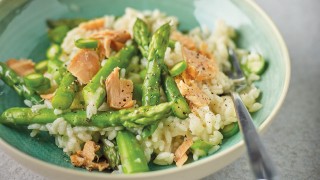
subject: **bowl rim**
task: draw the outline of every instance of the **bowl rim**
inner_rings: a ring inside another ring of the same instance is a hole
[[[195,167],[201,165],[208,164],[209,162],[222,157],[230,153],[239,151],[244,148],[244,141],[242,140],[225,150],[217,154],[214,154],[209,157],[187,164],[180,168],[173,168],[162,170],[128,175],[124,174],[109,174],[94,172],[89,173],[85,171],[81,171],[68,168],[64,168],[60,166],[54,164],[48,163],[44,161],[31,156],[17,149],[6,142],[0,137],[0,148],[3,149],[5,153],[13,158],[20,164],[22,163],[17,159],[23,159],[22,160],[47,169],[47,170],[51,170],[57,173],[67,173],[68,175],[72,175],[85,177],[98,178],[126,179],[135,178],[149,178],[157,176],[173,174],[178,172],[182,173],[191,170]],[[280,97],[278,101],[269,115],[258,128],[259,133],[263,133],[271,123],[277,113],[280,109],[283,103],[287,93],[289,87],[291,70],[290,60],[288,50],[281,34],[276,26],[269,16],[252,0],[245,0],[244,3],[245,3],[254,10],[266,21],[273,33],[275,38],[280,45],[280,49],[283,54],[283,59],[285,63],[285,79],[283,89]],[[223,168],[221,166],[218,170]],[[237,158],[241,155],[239,154]]]

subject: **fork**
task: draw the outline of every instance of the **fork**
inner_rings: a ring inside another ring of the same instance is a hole
[[[277,172],[275,167],[272,161],[263,145],[261,140],[257,132],[250,114],[241,99],[238,92],[242,91],[247,86],[247,82],[240,67],[238,59],[233,49],[229,47],[228,51],[230,59],[233,69],[234,73],[227,75],[232,79],[234,83],[234,89],[230,92],[233,100],[235,109],[238,119],[238,123],[243,135],[245,144],[246,146],[248,155],[252,170],[256,179],[277,179]]]

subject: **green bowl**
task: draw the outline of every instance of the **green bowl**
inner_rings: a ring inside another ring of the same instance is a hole
[[[38,61],[45,58],[45,50],[49,44],[46,34],[45,20],[49,18],[76,17],[92,18],[102,16],[106,14],[123,15],[125,7],[131,7],[142,10],[149,9],[158,9],[179,18],[182,30],[189,29],[201,25],[206,25],[212,29],[215,20],[224,19],[226,23],[236,28],[239,35],[237,43],[240,47],[256,51],[262,54],[268,62],[268,68],[260,81],[255,84],[263,91],[261,99],[264,108],[253,114],[254,122],[261,132],[270,124],[271,120],[279,109],[285,97],[288,88],[290,73],[290,65],[288,53],[284,42],[276,27],[264,12],[253,2],[249,0],[233,0],[229,1],[221,0],[160,0],[97,0],[93,1],[81,0],[1,0],[0,5],[0,58],[2,62],[10,58],[18,58],[25,57]],[[54,143],[54,139],[44,132],[35,138],[29,136],[30,131],[23,127],[17,128],[0,125],[0,147],[19,162],[29,168],[42,175],[56,179],[134,179],[145,179],[149,178],[160,179],[166,178],[170,179],[183,178],[193,179],[203,177],[212,173],[231,163],[244,152],[244,145],[240,133],[224,141],[219,151],[212,155],[187,164],[180,168],[173,166],[161,166],[151,165],[152,172],[130,175],[123,175],[92,172],[87,172],[79,168],[75,168],[69,163],[68,158]],[[22,99],[0,81],[0,112],[14,106],[23,106]]]

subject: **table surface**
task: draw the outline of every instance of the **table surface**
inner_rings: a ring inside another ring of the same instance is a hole
[[[266,1],[262,0],[257,0],[257,2],[275,22],[283,36],[287,44],[290,53],[292,70],[290,86],[287,97],[280,111],[272,124],[262,138],[268,150],[278,167],[282,179],[319,179],[320,175],[320,97],[320,82],[318,78],[320,78],[320,63],[318,56],[320,52],[320,23],[319,19],[320,15],[320,1],[316,0],[300,1],[302,0],[270,0]],[[44,180],[45,178],[27,169],[16,162],[0,150],[0,180],[10,180],[14,179],[25,180]],[[253,179],[246,155],[243,156],[228,166],[216,173],[204,178],[205,180],[218,179]]]

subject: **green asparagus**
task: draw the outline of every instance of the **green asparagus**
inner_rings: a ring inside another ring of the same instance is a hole
[[[169,47],[172,49],[176,48],[175,47],[175,43],[177,42],[173,40],[169,40],[168,48]]]
[[[71,105],[70,108],[72,110],[80,109],[84,109],[85,107],[84,99],[83,98],[81,86],[77,88],[79,88],[79,89],[75,94],[74,100]]]
[[[182,61],[178,63],[170,70],[171,77],[172,76],[174,77],[180,75],[182,72],[186,70],[187,66],[187,65],[186,61]]]
[[[39,62],[35,65],[35,71],[39,73],[43,73],[42,74],[46,72],[48,67],[48,60],[44,60]]]
[[[58,26],[53,29],[49,29],[48,34],[48,36],[51,42],[58,44],[61,44],[62,43],[64,38],[70,29],[69,27],[65,25],[60,25],[62,26]]]
[[[51,92],[52,88],[51,90],[51,83],[49,79],[45,77],[44,78],[44,79],[41,85],[37,87],[34,88],[34,90],[40,94],[45,94]]]
[[[163,60],[164,58],[165,52],[168,46],[169,40],[170,31],[170,27],[169,23],[165,23],[167,24],[162,25],[153,35],[149,46],[148,61],[157,60]]]
[[[56,92],[52,100],[52,105],[54,108],[63,110],[68,109],[71,105],[74,99],[76,91],[77,86],[75,82],[76,78],[69,72],[66,72],[63,76],[60,85],[56,91]]]
[[[188,104],[185,99],[181,94],[178,88],[174,79],[169,75],[167,69],[166,71],[166,67],[163,67],[164,74],[163,72],[162,76],[163,82],[163,87],[166,94],[166,96],[169,102],[174,102],[172,108],[173,113],[179,118],[183,119],[187,118],[189,113],[191,112]]]
[[[157,47],[159,50],[155,52],[158,52],[158,60],[162,70],[162,75],[163,87],[165,91],[167,98],[170,102],[174,102],[173,106],[172,107],[173,113],[178,117],[182,119],[183,119],[187,118],[189,113],[190,113],[190,109],[188,104],[185,99],[181,94],[176,84],[174,79],[170,76],[168,69],[164,61],[164,56],[165,50],[168,44],[170,31],[170,27],[168,23],[158,29],[161,30],[165,32],[166,33],[159,33],[158,30],[155,34],[152,39],[155,42],[159,41],[160,42],[165,42],[161,49],[160,47]],[[150,49],[149,55],[150,57],[150,53],[154,52],[152,47]],[[152,42],[150,44],[150,48],[152,44],[157,44]],[[156,36],[154,36],[157,34],[161,34],[162,35]],[[155,38],[154,37],[162,38],[164,39],[159,39]],[[160,52],[164,54],[159,54]],[[150,128],[153,129],[155,128]]]
[[[58,84],[60,84],[61,78],[62,80],[63,75],[62,75],[65,71],[66,70],[64,66],[63,68],[63,64],[60,60],[56,59],[52,59],[48,61],[48,73],[52,74],[53,78],[56,82]]]
[[[143,89],[143,96],[142,104],[152,105],[156,104],[158,99],[160,96],[159,85],[159,81],[160,77],[158,76],[159,68],[159,63],[162,70],[162,76],[163,86],[167,96],[167,100],[174,102],[173,106],[172,106],[174,114],[178,117],[184,119],[187,117],[190,112],[190,109],[185,99],[181,94],[174,80],[170,75],[167,67],[164,61],[164,57],[165,51],[169,43],[170,28],[169,24],[165,24],[158,29],[152,37],[149,48],[149,52],[148,59],[149,60],[148,69],[145,79]],[[180,74],[182,68],[183,70],[186,68],[186,64],[182,63],[173,72],[176,74]],[[155,59],[159,62],[155,64],[153,59]],[[146,131],[157,129],[153,127]],[[146,132],[145,134],[151,134]]]
[[[107,160],[108,163],[112,169],[116,169],[119,164],[120,166],[120,157],[119,153],[118,148],[115,141],[111,142],[106,139],[102,139],[102,146],[103,154]]]
[[[24,77],[24,81],[26,85],[35,91],[41,94],[46,93],[51,87],[51,83],[49,79],[43,76],[43,74],[35,73],[31,74],[30,74]]]
[[[144,172],[149,171],[148,163],[146,158],[144,154],[144,151],[137,140],[135,136],[131,133],[127,131],[119,131],[116,138],[117,143],[119,150],[120,157],[121,159],[122,169],[124,173],[128,174],[140,172]]]
[[[25,99],[30,101],[33,104],[38,104],[42,102],[42,100],[40,96],[33,90],[24,83],[23,79],[19,76],[4,63],[2,62],[0,62],[0,79],[4,81],[7,85],[14,89],[19,95],[24,97]]]
[[[139,74],[142,79],[145,79],[147,71],[147,69],[144,69],[140,71]]]
[[[239,127],[237,122],[236,122],[229,124],[224,127],[221,131],[222,134],[224,138],[227,138],[232,136],[238,132],[239,131]]]
[[[149,41],[150,37],[150,32],[147,25],[144,21],[139,18],[137,18],[133,27],[133,35],[134,39],[138,45],[140,51],[143,56],[143,57],[147,58],[148,56]]]
[[[152,105],[150,106],[158,104],[160,101],[160,80],[161,72],[160,67],[157,60],[153,60],[155,61],[151,61],[148,63],[148,67],[145,79],[144,80],[142,88],[142,105],[147,105],[145,106]]]
[[[148,60],[148,66],[142,89],[142,104],[145,105],[155,105],[159,103],[160,99],[160,81],[161,71],[160,67],[159,62],[163,61],[165,51],[168,45],[169,38],[170,32],[170,25],[167,23],[163,25],[153,34],[149,47]]]
[[[146,126],[143,130],[141,135],[143,139],[147,138],[153,134],[157,128],[159,124],[159,120],[158,122],[156,122],[153,124],[149,126]]]
[[[246,62],[245,60],[244,68],[246,72],[253,73],[259,75],[260,75],[265,71],[267,66],[267,62],[265,60],[260,54],[250,53],[248,56]]]
[[[45,78],[42,74],[37,73],[34,73],[32,74],[27,75],[24,77],[24,81],[26,85],[34,89],[35,88],[39,87],[44,82]]]
[[[46,21],[47,25],[50,29],[53,29],[59,26],[63,26],[64,25],[69,27],[69,29],[71,29],[77,26],[81,23],[87,21],[87,19],[81,18],[76,18],[72,19],[67,19],[49,20]]]
[[[59,45],[55,44],[51,44],[49,48],[47,49],[46,53],[46,57],[49,59],[56,59],[61,55],[62,51],[61,47]]]
[[[169,101],[174,101],[172,108],[175,115],[180,118],[186,118],[187,114],[190,110],[189,109],[188,104],[186,104],[185,99],[181,96],[180,92],[176,86],[174,81],[172,77],[168,74],[166,66],[164,62],[164,56],[166,49],[168,45],[170,32],[170,24],[165,24],[156,31],[152,37],[149,48],[148,60],[149,60],[147,72],[145,79],[142,93],[143,97],[142,102],[143,104],[152,105],[159,103],[160,95],[160,89],[159,85],[161,68],[165,70],[166,73],[163,77],[165,89],[167,96],[172,95],[176,98],[168,97]],[[150,126],[144,128],[142,133],[142,137],[145,138],[153,134],[153,132],[157,129],[158,123],[156,122]],[[170,87],[166,88],[167,84]]]
[[[130,62],[130,60],[136,53],[136,48],[133,46],[127,46],[119,51],[115,56],[109,58],[107,62],[105,64],[92,79],[89,84],[86,85],[83,90],[83,95],[85,103],[87,107],[92,109],[95,110],[102,104],[106,95],[105,85],[102,81],[106,79],[108,75],[112,72],[115,67],[123,68],[127,67]],[[89,114],[88,117],[90,117]]]
[[[36,112],[30,108],[26,108],[16,107],[8,109],[2,113],[0,119],[0,123],[4,124],[23,125],[28,125],[36,123],[41,124],[51,123],[58,118],[62,118],[73,126],[94,126],[102,128],[106,127],[123,126],[130,128],[135,127],[143,127],[151,124],[159,120],[170,116],[171,112],[171,103],[163,103],[156,106],[144,106],[137,108],[128,109],[124,109],[117,111],[100,112],[88,119],[86,115],[86,111],[82,110],[72,111],[74,112],[68,112],[56,115],[53,109],[41,109]]]
[[[190,148],[193,154],[197,154],[199,158],[200,157],[205,156],[209,154],[210,150],[212,149],[214,145],[212,143],[201,140],[197,140],[192,144],[191,148]]]
[[[75,41],[75,46],[82,49],[94,49],[98,47],[98,40],[94,39],[83,39],[81,38]]]
[[[137,101],[138,104],[141,104],[142,94],[142,84],[134,84],[133,93],[133,99]]]

